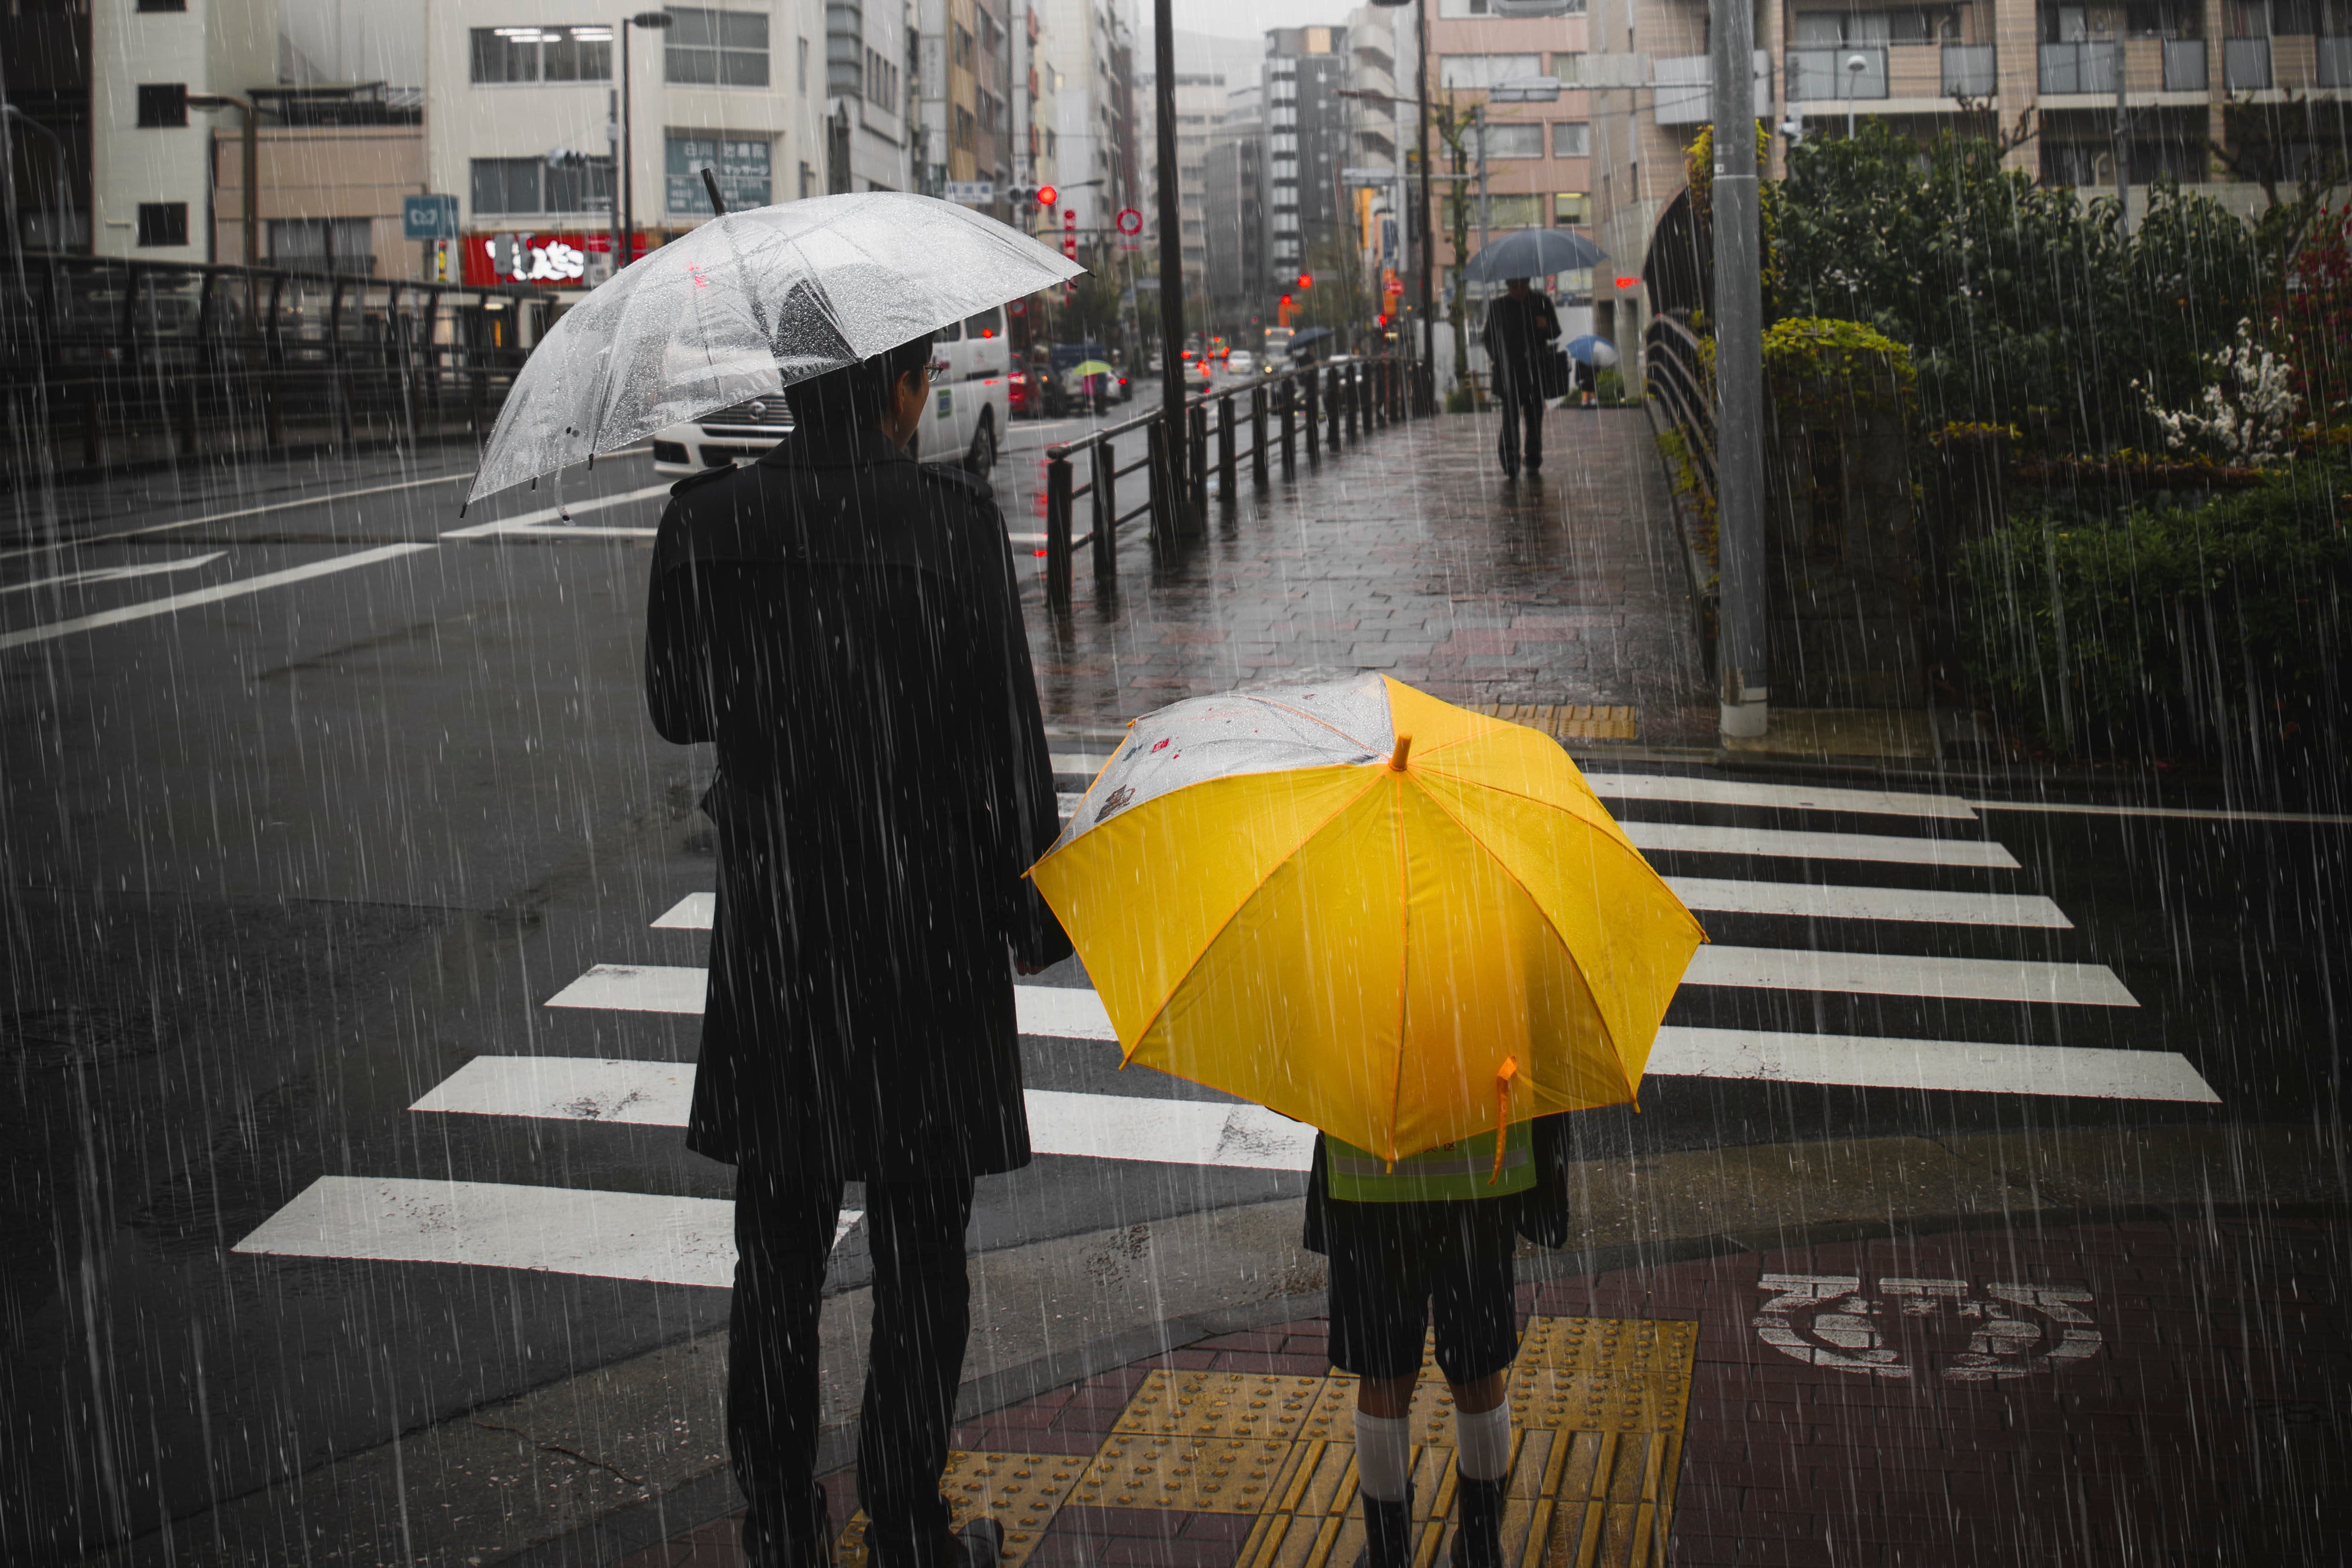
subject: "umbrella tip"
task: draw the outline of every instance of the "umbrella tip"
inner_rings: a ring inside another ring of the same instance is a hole
[[[1413,739],[1410,734],[1396,736],[1396,743],[1388,763],[1391,769],[1402,772],[1406,770],[1409,755]]]

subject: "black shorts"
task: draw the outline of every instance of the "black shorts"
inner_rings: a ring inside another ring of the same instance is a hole
[[[1434,1314],[1436,1361],[1449,1383],[1470,1384],[1508,1366],[1516,1354],[1513,1205],[1502,1200],[1384,1204],[1330,1200],[1322,1209],[1328,1265],[1331,1361],[1337,1367],[1371,1380],[1417,1375],[1422,1362],[1425,1327]]]

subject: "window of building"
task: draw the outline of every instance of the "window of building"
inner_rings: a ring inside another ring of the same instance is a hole
[[[1500,82],[1540,74],[1539,54],[1519,54],[1445,55],[1440,57],[1440,86],[1446,89],[1471,90],[1488,89]]]
[[[973,38],[971,33],[960,25],[950,23],[951,64],[970,69],[973,57]]]
[[[952,129],[952,146],[961,149],[971,149],[976,146],[977,123],[973,112],[958,105],[954,111]]]
[[[798,187],[801,199],[806,199],[814,193],[814,172],[811,165],[803,162],[798,165]]]
[[[515,214],[610,213],[614,196],[614,164],[611,157],[571,154],[562,162],[551,164],[540,157],[472,160],[470,167],[471,208],[476,214]]]
[[[770,85],[769,18],[766,13],[671,6],[667,13],[675,19],[665,38],[665,79],[673,84],[730,87],[764,87]]]
[[[1950,5],[1868,10],[1799,12],[1793,17],[1793,42],[1797,47],[1831,47],[1847,45],[1920,44],[1960,41],[1958,8]]]
[[[527,26],[474,28],[469,33],[471,80],[477,84],[600,81],[612,78],[612,33],[609,26],[588,24],[573,26]]]
[[[709,216],[713,214],[700,172],[707,167],[713,170],[722,197],[730,213],[772,204],[772,142],[768,137],[747,134],[671,133],[667,137],[665,172],[666,206],[674,214]]]
[[[1513,229],[1537,226],[1543,223],[1543,196],[1536,193],[1496,193],[1489,196],[1487,221],[1490,228]]]
[[[805,37],[797,39],[796,82],[797,90],[806,94],[808,84],[808,68],[810,57],[810,42]]]
[[[1559,158],[1584,158],[1590,156],[1590,123],[1583,121],[1561,121],[1552,125],[1552,156]]]
[[[141,13],[184,13],[187,10],[186,0],[138,0],[136,10]]]
[[[136,216],[136,245],[144,247],[184,246],[188,244],[188,205],[184,202],[138,204]]]
[[[373,225],[371,219],[362,218],[269,220],[268,226],[268,252],[272,265],[291,271],[366,277],[374,271]]]
[[[898,97],[898,67],[877,51],[868,48],[866,52],[866,95],[868,100],[885,106],[895,106]]]
[[[1490,161],[1542,158],[1545,154],[1544,127],[1539,124],[1490,124],[1484,128],[1486,155]]]
[[[137,85],[136,93],[137,125],[142,128],[165,128],[184,127],[188,124],[187,89],[184,83],[152,83]]]
[[[1559,225],[1584,225],[1590,223],[1590,201],[1587,193],[1579,192],[1556,193],[1554,199],[1554,223]]]
[[[1564,85],[1575,85],[1582,81],[1584,57],[1581,52],[1553,52],[1550,56],[1550,74]]]

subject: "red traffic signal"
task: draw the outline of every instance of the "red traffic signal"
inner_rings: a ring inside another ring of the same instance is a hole
[[[1293,297],[1287,293],[1284,293],[1280,298],[1280,304],[1284,307],[1290,307],[1294,304]]]
[[[1313,279],[1311,274],[1302,272],[1297,278],[1297,287],[1302,290],[1310,288],[1313,285]]]
[[[1058,189],[1051,185],[1043,185],[1036,190],[1035,198],[1040,208],[1050,209],[1056,205],[1058,199]]]

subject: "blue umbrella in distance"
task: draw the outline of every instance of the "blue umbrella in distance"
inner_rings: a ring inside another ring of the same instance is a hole
[[[1563,350],[1574,361],[1599,368],[1606,368],[1618,364],[1620,357],[1615,346],[1606,340],[1588,334],[1572,339],[1563,345]]]
[[[1465,275],[1471,281],[1490,282],[1517,277],[1538,277],[1594,267],[1607,256],[1584,236],[1569,230],[1528,228],[1504,236],[1486,246],[1466,263]]]

